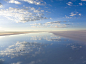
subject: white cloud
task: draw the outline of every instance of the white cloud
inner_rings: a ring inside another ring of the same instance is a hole
[[[81,3],[77,3],[80,5],[73,5],[73,3],[71,2],[67,2],[69,3],[65,3],[69,6],[77,6],[82,5],[80,6],[84,5]],[[65,8],[67,8],[66,6]]]
[[[35,28],[64,28],[72,24],[61,24],[61,21],[54,21],[52,22],[48,22],[40,24],[42,23],[29,24],[33,26],[30,27]]]
[[[79,5],[82,5],[82,3],[79,3]]]
[[[21,1],[26,2],[30,4],[41,5],[45,5],[47,3],[42,0],[10,0],[9,3],[21,4]]]
[[[3,8],[3,6],[0,2],[0,8]]]
[[[78,14],[74,14],[72,11],[70,16],[74,16]]]
[[[13,64],[21,64],[23,62],[18,62],[16,63],[10,63]]]
[[[66,18],[73,18],[68,16],[67,16],[65,15]]]
[[[34,55],[39,54],[40,51],[43,46],[45,46],[47,45],[43,43],[31,42],[27,42],[23,41],[25,42],[19,42],[19,41],[13,45],[11,45],[4,50],[0,51],[0,55],[4,56],[8,56],[12,58],[16,57],[17,55],[17,57],[21,55],[22,56],[28,53],[28,54],[33,51],[34,48],[38,50],[33,52],[37,52],[35,53],[34,54]],[[18,62],[16,63],[11,63],[14,64],[20,64],[22,62]],[[32,55],[33,57],[33,53]]]
[[[82,1],[86,1],[86,0],[80,0]]]
[[[67,5],[72,6],[73,3],[71,2],[66,3]]]
[[[0,15],[5,17],[9,19],[10,20],[12,20],[18,22],[23,22],[36,21],[46,19],[48,18],[44,17],[43,11],[42,13],[40,10],[36,10],[35,8],[31,7],[27,7],[24,9],[13,8],[9,7],[9,9],[4,9],[6,10],[1,9],[0,11]]]
[[[71,48],[73,49],[78,48],[76,46],[72,45]]]
[[[50,19],[52,19],[51,17]]]
[[[34,24],[29,24],[32,25],[43,25],[40,23],[36,23]]]
[[[31,62],[27,64],[36,64],[37,62],[37,64],[43,60],[38,59],[40,60],[31,61]]]
[[[44,10],[41,10],[41,12],[44,12]]]
[[[78,14],[81,16],[81,13]]]
[[[72,16],[81,16],[81,13],[77,12],[71,12],[70,15],[70,16],[74,17]]]
[[[0,8],[3,8],[3,5],[0,5]]]
[[[52,22],[47,22],[44,24],[60,24],[61,21],[54,21]]]
[[[41,0],[20,0],[23,1],[28,2],[30,4],[41,5],[45,5],[46,3]]]
[[[10,0],[9,3],[21,4],[19,1],[15,0]]]
[[[35,64],[37,62],[34,61],[32,61],[28,64]]]

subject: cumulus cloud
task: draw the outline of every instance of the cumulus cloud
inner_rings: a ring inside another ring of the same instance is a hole
[[[86,0],[80,0],[82,1],[86,1]]]
[[[29,24],[32,25],[38,25],[36,26],[40,25],[38,26],[45,25],[56,24],[60,25],[60,22],[62,21],[55,21],[51,22],[41,23]]]
[[[33,26],[30,27],[35,28],[64,28],[72,24],[64,24],[60,23],[65,21],[54,21],[52,22],[41,23],[29,24]]]
[[[3,6],[0,2],[0,8],[4,7]]]
[[[30,4],[41,5],[45,5],[47,3],[42,0],[11,0],[7,3],[10,3],[21,4],[21,1],[26,2]]]
[[[27,2],[31,4],[39,5],[43,5],[47,3],[43,2],[43,0],[20,0],[26,2]]]
[[[16,63],[10,63],[13,64],[21,64],[23,62],[18,62]]]
[[[14,8],[9,7],[9,9],[1,9],[0,12],[0,16],[3,16],[11,20],[13,20],[17,22],[23,22],[36,21],[46,19],[48,18],[44,17],[44,15],[42,11],[38,10],[37,10],[33,7],[25,7],[24,9]]]
[[[66,3],[67,5],[72,6],[73,3],[71,2]]]
[[[79,5],[82,5],[82,3],[79,3]]]
[[[21,4],[19,1],[15,0],[10,0],[9,3]]]
[[[32,25],[43,25],[40,23],[36,23],[34,24],[29,24]]]
[[[55,21],[51,22],[47,22],[46,24],[56,24],[62,22],[60,21]]]
[[[77,12],[72,12],[71,11],[70,16],[73,16],[71,17],[78,15],[76,16],[81,16],[81,13]]]
[[[65,3],[69,6],[77,6],[82,5],[80,6],[84,5],[81,3],[77,3],[80,5],[73,5],[73,3],[71,2],[67,2],[69,3]],[[65,8],[66,8],[66,7],[65,6]]]
[[[64,16],[67,18],[73,18],[66,15]]]
[[[36,52],[33,54],[31,54],[32,56],[40,53],[41,48],[47,45],[48,44],[34,42],[27,42],[23,41],[25,42],[19,42],[19,41],[13,45],[11,45],[4,50],[0,51],[0,55],[4,56],[8,56],[12,58],[17,57],[15,56],[20,56],[21,55],[22,56],[28,53],[28,54],[34,50],[34,48],[38,50],[33,52]],[[21,62],[16,62],[18,63],[13,63],[11,64],[16,64]]]
[[[75,16],[76,14],[75,15],[72,11],[70,16]]]
[[[4,5],[0,5],[0,8],[4,7],[2,6]]]
[[[81,13],[78,14],[81,16]]]

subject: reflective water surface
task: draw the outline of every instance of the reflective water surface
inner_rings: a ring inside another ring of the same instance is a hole
[[[81,42],[69,39],[70,38],[66,38],[52,34],[52,33],[45,32],[43,33],[36,33],[24,34],[18,35],[4,36],[0,36],[0,64],[86,64],[86,46],[85,42]]]

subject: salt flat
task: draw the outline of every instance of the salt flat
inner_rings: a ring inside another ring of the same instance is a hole
[[[4,36],[11,35],[21,34],[30,33],[37,33],[41,31],[28,31],[26,32],[0,32],[0,36]]]
[[[76,40],[82,41],[86,42],[86,30],[81,30],[83,31],[53,31],[50,33],[54,33],[52,34],[57,35],[69,38]]]
[[[52,33],[57,36],[60,36],[70,38],[76,40],[82,41],[86,42],[86,30],[81,30],[83,31],[50,31],[50,33]],[[0,36],[4,36],[11,35],[20,34],[31,33],[35,33],[44,32],[48,32],[46,31],[29,31],[27,32],[0,32]]]

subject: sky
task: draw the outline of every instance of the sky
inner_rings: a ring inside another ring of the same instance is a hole
[[[86,0],[0,0],[0,31],[57,31],[78,30],[86,30],[86,12],[85,14],[86,10]]]

